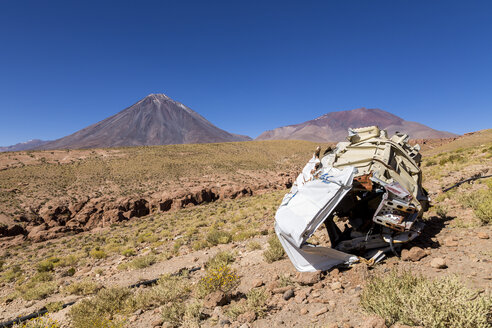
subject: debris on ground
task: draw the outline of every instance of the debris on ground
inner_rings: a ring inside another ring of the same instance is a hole
[[[419,236],[424,226],[421,218],[429,206],[429,195],[422,186],[420,145],[411,146],[408,142],[408,135],[397,133],[389,138],[386,131],[374,126],[349,130],[348,141],[338,143],[334,149],[328,148],[320,158],[320,147],[308,162],[277,210],[275,228],[278,237],[287,254],[297,270],[303,272],[307,271],[326,270],[341,264],[351,264],[362,260],[372,265],[382,260],[387,252],[397,253],[402,244],[409,242]],[[310,244],[309,239],[323,223],[326,228],[330,242],[330,247]]]

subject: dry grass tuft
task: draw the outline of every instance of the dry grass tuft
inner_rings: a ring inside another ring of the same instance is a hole
[[[430,280],[420,276],[415,276],[408,272],[399,273],[394,271],[383,276],[376,276],[369,281],[361,296],[361,305],[368,312],[376,314],[385,319],[387,324],[391,325],[397,322],[412,326],[424,326],[428,328],[444,328],[449,327],[472,328],[483,328],[490,327],[488,320],[492,304],[492,297],[480,295],[464,286],[457,277],[450,277],[434,280]]]
[[[281,244],[276,235],[273,235],[269,238],[268,243],[269,245],[267,249],[263,253],[263,255],[267,263],[271,263],[281,259],[285,256],[285,252]]]

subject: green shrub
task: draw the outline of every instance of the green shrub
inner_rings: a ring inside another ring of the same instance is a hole
[[[250,238],[255,236],[259,234],[257,231],[253,230],[244,230],[246,231],[241,231],[233,235],[232,239],[237,242],[238,241],[242,241]]]
[[[208,242],[204,240],[199,240],[192,243],[192,249],[196,251],[206,248],[209,246]]]
[[[260,243],[255,241],[254,241],[247,243],[247,249],[251,251],[255,250],[259,250],[263,248],[262,247]]]
[[[34,318],[28,321],[19,324],[15,324],[11,327],[13,328],[59,328],[61,327],[59,323],[57,321],[44,316],[42,317]]]
[[[124,250],[123,249],[122,254],[123,256],[128,257],[135,256],[136,254],[136,252],[134,248],[128,248]]]
[[[463,205],[472,208],[476,217],[480,220],[482,224],[488,224],[492,223],[492,179],[487,179],[486,181],[487,189],[483,190],[478,190],[468,195],[462,196],[460,200]]]
[[[377,276],[370,279],[361,296],[361,305],[368,312],[373,313],[385,319],[387,324],[391,325],[397,322],[412,326],[423,326],[430,328],[458,327],[463,328],[480,328],[491,327],[487,321],[492,303],[492,297],[480,295],[478,293],[467,288],[455,277],[450,277],[434,280],[430,280],[420,276],[415,276],[408,272],[399,273],[394,271],[382,276]]]
[[[107,254],[106,254],[103,249],[102,251],[99,247],[95,247],[97,248],[92,249],[89,254],[92,258],[99,259],[103,259],[107,257]]]
[[[74,266],[77,264],[80,259],[81,255],[80,254],[74,255],[75,254],[71,254],[69,255],[61,258],[55,263],[54,264],[55,267],[59,267]]]
[[[54,268],[54,263],[48,260],[43,260],[37,264],[37,271],[40,272],[48,272],[53,270]]]
[[[219,290],[225,293],[230,291],[238,286],[240,282],[239,276],[237,275],[236,271],[225,264],[220,265],[216,265],[208,268],[205,276],[201,278],[198,284],[196,292],[198,297],[203,297],[215,291]]]
[[[207,234],[206,238],[207,242],[214,246],[218,245],[219,244],[226,244],[232,241],[232,236],[229,232],[215,229],[213,229]]]
[[[26,300],[36,300],[43,299],[52,294],[57,290],[57,286],[55,282],[49,281],[51,282],[37,282],[32,280],[16,288],[22,298]]]
[[[262,288],[256,288],[249,291],[246,296],[246,302],[239,302],[231,304],[227,310],[226,315],[231,319],[235,321],[239,315],[250,311],[255,313],[258,318],[261,318],[265,316],[268,310],[267,302],[270,295]]]
[[[186,306],[184,302],[180,302],[176,301],[171,303],[167,306],[163,307],[162,312],[162,317],[164,321],[165,322],[169,323],[171,327],[175,328],[181,326],[186,310]]]
[[[165,275],[160,278],[158,284],[150,288],[137,290],[133,296],[127,300],[127,307],[133,311],[137,309],[148,309],[169,303],[167,302],[182,302],[187,299],[191,291],[190,286],[190,282],[182,276],[175,276]]]
[[[16,280],[21,277],[23,272],[21,269],[20,265],[13,265],[11,268],[3,273],[0,280],[3,281],[8,282],[12,282]]]
[[[72,267],[68,269],[62,273],[62,275],[63,277],[72,276],[74,275],[76,271],[74,267]]]
[[[227,265],[233,263],[235,260],[235,256],[232,252],[223,251],[218,253],[207,261],[205,264],[206,269],[211,268],[218,267]]]
[[[267,292],[262,288],[256,288],[250,290],[247,295],[247,303],[248,311],[253,311],[260,319],[266,315],[268,307],[267,308],[267,303],[269,296]]]
[[[73,283],[64,288],[64,292],[67,294],[82,295],[88,295],[96,293],[102,286],[99,284],[90,280],[81,280],[83,281],[75,282]]]
[[[136,269],[140,269],[145,268],[156,263],[157,259],[155,255],[151,254],[147,254],[149,255],[144,255],[136,258],[130,262],[128,263],[129,267]]]
[[[70,308],[68,315],[72,321],[73,328],[89,328],[100,327],[109,328],[124,327],[124,322],[121,321],[114,318],[115,315],[123,310],[126,300],[130,297],[131,293],[129,289],[117,287],[116,288],[102,289],[92,298],[82,300]]]
[[[263,255],[267,263],[271,263],[281,259],[285,256],[285,252],[281,244],[276,235],[273,235],[269,238],[268,243],[269,245],[267,249],[263,253]]]

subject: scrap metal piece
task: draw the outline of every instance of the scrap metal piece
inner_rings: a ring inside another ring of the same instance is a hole
[[[326,270],[336,265],[353,263],[359,259],[353,254],[366,255],[373,259],[372,264],[385,258],[379,252],[395,251],[396,247],[417,237],[423,228],[423,223],[419,220],[428,207],[429,200],[427,192],[421,187],[422,177],[420,166],[420,147],[408,145],[408,135],[398,133],[388,139],[387,132],[375,126],[357,129],[349,129],[348,141],[338,143],[336,147],[325,152],[321,160],[319,147],[296,180],[290,192],[286,194],[276,213],[275,231],[287,254],[298,271]],[[322,223],[326,226],[330,242],[330,247],[308,245],[307,240]],[[346,224],[335,220],[341,217]]]

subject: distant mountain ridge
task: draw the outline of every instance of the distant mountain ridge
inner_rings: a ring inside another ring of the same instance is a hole
[[[451,138],[458,135],[449,132],[436,130],[419,123],[405,120],[395,115],[380,109],[376,109],[359,108],[352,110],[331,112],[309,121],[298,124],[285,126],[264,132],[255,139],[258,140],[287,139],[295,139],[313,141],[338,142],[346,138],[348,128],[355,128],[376,125],[382,129],[386,129],[390,135],[397,131],[406,133],[413,139]]]
[[[192,143],[206,143],[240,141],[252,140],[250,137],[230,133],[215,126],[203,117],[183,104],[174,100],[163,94],[150,94],[135,104],[114,115],[65,137],[49,142],[38,147],[35,149],[98,148],[129,146],[160,145]]]
[[[0,152],[7,152],[20,151],[33,149],[37,147],[39,147],[49,142],[50,141],[45,141],[37,139],[33,139],[26,142],[18,143],[14,145],[2,147],[0,147]]]

